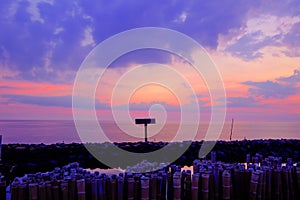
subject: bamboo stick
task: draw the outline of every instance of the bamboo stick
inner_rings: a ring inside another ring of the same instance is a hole
[[[150,195],[149,194],[149,178],[145,176],[142,176],[141,179],[141,200],[149,200]]]
[[[176,200],[180,200],[181,198],[181,173],[177,171],[177,172],[174,173],[173,178],[173,199]]]
[[[194,174],[199,173],[199,164],[200,160],[194,160],[193,163],[193,172]]]
[[[124,186],[124,181],[123,177],[119,176],[117,180],[119,181],[117,181],[118,187],[118,200],[123,200]]]
[[[134,200],[139,200],[140,198],[140,174],[134,174],[133,179],[134,180],[133,185],[133,196]],[[138,171],[139,171],[139,169],[135,170]]]
[[[162,180],[161,187],[161,200],[166,200],[167,196],[167,175],[165,171],[163,171],[161,175]]]
[[[219,188],[220,183],[220,179],[218,171],[218,167],[216,164],[213,170],[214,184],[214,195],[215,199],[219,200],[218,199],[220,198],[220,192],[219,194],[220,186]]]
[[[150,178],[150,198],[151,200],[155,200],[157,197],[157,176],[156,174],[152,174]]]
[[[252,155],[248,154],[246,156],[246,160],[247,166],[251,161],[251,156]]]
[[[80,179],[76,181],[77,185],[77,196],[78,200],[85,200],[85,181],[84,179]]]
[[[117,195],[118,197],[117,192],[117,180],[115,176],[113,176],[111,180],[111,199],[113,200],[117,200]]]
[[[127,182],[128,180],[128,188],[127,190],[128,198],[126,199],[130,200],[134,200],[134,181],[133,177],[128,177]]]
[[[289,187],[290,182],[288,172],[289,171],[285,168],[283,168],[282,173],[282,181],[283,195],[285,199],[289,199],[291,198],[290,195],[290,185]]]
[[[13,182],[11,185],[11,200],[18,200],[18,190],[19,192],[18,185],[20,183],[17,183]]]
[[[29,184],[29,200],[38,200],[38,185],[35,183],[31,183],[33,184]]]
[[[185,199],[186,194],[184,193],[186,193],[184,185],[184,182],[187,174],[186,173],[184,169],[181,174],[180,187],[181,185],[181,196],[180,194],[181,198],[181,199]]]
[[[240,179],[242,178],[240,178],[241,174],[240,170],[238,167],[234,169],[234,179],[232,184],[233,186],[232,185],[233,189],[233,195],[234,199],[238,199],[237,200],[241,199],[241,185],[242,187]]]
[[[298,195],[298,200],[300,197],[300,166],[297,166],[296,169],[296,177],[297,189],[296,187]]]
[[[212,163],[216,163],[216,153],[217,152],[213,151],[211,153],[211,161]]]
[[[112,195],[111,184],[111,178],[108,176],[106,176],[105,180],[106,194],[106,198],[107,200],[111,200],[112,198],[111,193]]]
[[[225,170],[222,175],[222,180],[223,186],[222,184],[223,191],[222,189],[223,199],[230,199],[231,197],[230,190],[231,192],[231,175],[229,170]]]
[[[60,193],[59,189],[59,185],[57,181],[54,181],[52,184],[52,191],[53,199],[59,199],[59,195],[60,197],[59,193]]]
[[[25,183],[22,183],[18,185],[18,199],[21,200],[28,199],[28,193],[27,188]]]
[[[68,192],[69,190],[68,185],[68,181],[64,180],[61,180],[60,182],[60,186],[61,200],[69,200]]]
[[[173,200],[173,195],[174,191],[173,186],[173,178],[172,169],[170,173],[169,171],[167,174],[167,199],[169,200]]]
[[[163,185],[162,186],[163,182],[163,178],[161,175],[157,177],[157,200],[162,200],[163,199],[162,195],[162,191]]]
[[[274,189],[275,193],[274,194],[274,198],[275,200],[279,200],[282,199],[282,189],[281,174],[281,170],[279,169],[274,169]]]
[[[260,175],[260,173],[255,171],[253,171],[251,176],[250,189],[250,198],[251,200],[255,200],[257,196],[257,192],[258,182]]]
[[[262,198],[264,186],[263,182],[264,180],[264,175],[263,171],[258,170],[257,172],[260,174],[258,182],[257,193],[257,200],[261,200]]]
[[[289,186],[290,190],[291,198],[293,200],[296,198],[295,193],[295,185],[296,187],[293,175],[293,171],[294,167],[290,167],[288,170],[289,182]]]
[[[4,180],[4,178],[2,175],[0,182],[0,199],[6,200],[6,184]]]
[[[219,188],[218,192],[219,194],[219,198],[222,199],[223,197],[223,175],[222,177],[224,170],[220,165],[217,170],[218,176]]]
[[[209,198],[210,200],[214,200],[215,198],[214,193],[215,195],[215,186],[214,175],[215,174],[211,173],[209,175]]]
[[[97,179],[98,194],[98,199],[105,199],[105,195],[104,197],[105,193],[104,191],[105,189],[104,185],[104,181],[103,177],[99,177],[101,178]]]
[[[47,200],[46,191],[46,186],[45,188],[46,184],[43,182],[39,184],[38,187],[38,196],[39,200]]]
[[[90,200],[92,197],[92,190],[91,186],[92,188],[91,182],[91,178],[86,175],[85,180],[85,198]]]
[[[207,174],[203,173],[202,176],[202,199],[204,200],[208,200],[209,198],[209,174]]]
[[[187,171],[187,177],[186,175],[184,183],[185,187],[184,186],[185,194],[185,198],[187,199],[191,199],[191,183],[192,185],[191,180],[191,172],[189,171]]]
[[[192,195],[191,199],[194,200],[198,200],[198,190],[199,186],[198,188],[199,184],[198,185],[199,181],[199,173],[194,174],[196,173],[194,173],[192,176],[192,182],[191,191]]]
[[[68,193],[69,200],[76,200],[77,192],[76,182],[75,178],[68,177],[66,180],[68,180],[68,185],[69,191],[68,190],[69,195]]]
[[[46,182],[46,187],[45,185],[46,189],[46,196],[47,200],[52,200],[53,199],[52,190],[52,186],[51,182]]]
[[[98,189],[97,184],[97,179],[95,178],[96,179],[92,179],[91,182],[91,200],[98,200],[98,194],[97,187]]]

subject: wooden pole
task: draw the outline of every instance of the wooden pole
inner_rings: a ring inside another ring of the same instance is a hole
[[[145,142],[147,142],[147,123],[144,124],[145,134]]]
[[[230,140],[231,142],[233,132],[233,128],[234,120],[232,117],[231,130],[230,136]]]

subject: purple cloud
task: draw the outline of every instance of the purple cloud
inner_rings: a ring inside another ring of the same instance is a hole
[[[249,93],[256,96],[261,96],[265,98],[274,98],[283,99],[289,96],[291,96],[296,94],[300,91],[299,90],[295,85],[289,84],[283,84],[278,82],[268,81],[270,80],[263,82],[255,82],[251,81],[243,82],[242,84],[246,85],[253,86],[253,88],[249,88]]]
[[[5,103],[5,104],[14,103],[19,103],[32,105],[36,105],[50,107],[59,107],[72,108],[72,96],[39,96],[19,95],[2,95],[0,96],[7,99]],[[98,109],[109,109],[111,108],[107,105],[109,104],[102,103],[96,100],[95,101],[95,107]],[[88,107],[83,103],[87,102],[91,102],[85,97],[80,97],[82,109]]]
[[[288,77],[281,77],[276,80],[281,81],[289,83],[300,83],[300,71],[299,69],[295,69],[294,72],[294,74]]]
[[[227,107],[232,108],[249,108],[258,107],[262,106],[259,102],[252,97],[228,97],[227,100]]]
[[[260,37],[258,36],[262,34],[259,32],[257,32],[252,34],[246,35],[241,38],[234,44],[225,49],[228,51],[232,53],[232,54],[245,60],[251,60],[264,57],[263,56],[263,55],[259,50],[269,44],[276,44],[277,36],[275,37],[266,38],[266,39],[260,42],[255,42],[253,41],[255,37]]]
[[[70,1],[55,1],[47,3],[43,1],[33,4],[33,1],[19,2],[7,0],[1,3],[0,22],[1,29],[0,36],[1,49],[0,52],[0,59],[5,61],[10,67],[20,71],[22,78],[39,81],[56,81],[56,77],[61,74],[56,70],[72,70],[76,71],[85,57],[96,44],[119,32],[134,28],[148,26],[156,26],[170,28],[180,31],[194,38],[202,44],[211,48],[217,48],[217,43],[218,35],[226,33],[231,29],[240,27],[249,8],[257,4],[255,1],[243,2],[231,0],[229,1],[188,1],[190,2],[167,0],[162,6],[160,1],[84,1],[80,0]],[[148,56],[144,56],[136,55],[138,61],[142,63],[147,61]],[[166,61],[169,57],[150,55],[160,60]]]

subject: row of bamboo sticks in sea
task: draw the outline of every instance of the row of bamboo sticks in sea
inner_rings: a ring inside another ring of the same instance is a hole
[[[211,160],[195,160],[193,163],[193,174],[191,170],[184,170],[179,166],[173,165],[169,165],[155,171],[143,173],[135,173],[127,172],[116,174],[108,174],[90,171],[80,168],[78,163],[73,163],[46,173],[28,174],[20,178],[15,178],[11,185],[11,200],[50,200],[54,199],[59,200],[121,200],[125,199],[134,200],[139,200],[153,199],[161,200],[172,199],[177,200],[181,199],[194,200],[200,199],[207,200],[230,199],[251,199],[255,200],[266,199],[300,199],[300,165],[294,165],[290,158],[285,166],[281,163],[282,159],[271,157],[264,159],[258,154],[252,157],[247,156],[247,163],[243,164],[231,164],[220,162],[216,162],[216,155],[214,151],[211,154]],[[143,161],[143,167],[154,164]]]

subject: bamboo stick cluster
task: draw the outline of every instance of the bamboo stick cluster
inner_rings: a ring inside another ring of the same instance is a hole
[[[139,167],[145,167],[151,169],[155,169],[159,166],[163,167],[158,170],[150,172],[140,173],[127,172],[116,174],[101,174],[97,171],[92,173],[90,171],[80,168],[78,163],[73,163],[46,173],[27,174],[23,177],[15,179],[11,185],[11,200],[48,200],[52,199],[63,200],[121,200],[125,199],[134,200],[172,200],[170,199],[178,200],[183,199],[190,200],[247,199],[253,200],[268,199],[300,199],[300,165],[295,166],[290,158],[284,166],[282,163],[282,159],[270,156],[264,159],[261,155],[257,154],[252,157],[247,154],[247,163],[243,164],[230,164],[216,161],[216,152],[211,152],[211,160],[195,160],[193,163],[193,174],[191,170],[183,170],[180,166],[172,165],[167,166],[156,163],[149,163],[145,161],[139,164]],[[135,165],[134,169],[139,171]],[[148,163],[151,167],[147,166]]]
[[[285,165],[282,164],[282,158],[269,156],[268,158],[263,159],[262,155],[256,154],[251,158],[250,153],[247,157],[247,163],[243,164],[229,164],[220,162],[216,162],[215,154],[211,154],[211,161],[205,160],[195,160],[193,164],[194,173],[192,176],[192,200],[201,199],[205,200],[212,199],[241,199],[260,200],[264,199],[269,200],[291,199],[293,200],[300,199],[300,163],[294,166],[292,159],[288,158]]]

